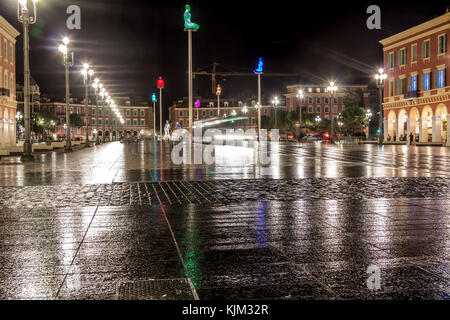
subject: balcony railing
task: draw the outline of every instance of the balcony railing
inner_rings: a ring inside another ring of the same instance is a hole
[[[0,96],[10,96],[10,90],[6,88],[0,88]]]
[[[406,92],[404,95],[404,99],[409,99],[416,98],[420,95],[418,95],[418,91],[408,91],[410,92]]]

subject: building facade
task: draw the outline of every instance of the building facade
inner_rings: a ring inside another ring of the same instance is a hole
[[[152,108],[147,105],[141,105],[135,106],[128,102],[131,100],[115,98],[118,108],[125,122],[124,125],[120,123],[110,108],[99,101],[98,106],[91,104],[86,108],[85,104],[80,101],[79,103],[73,99],[70,104],[70,112],[78,114],[85,124],[81,127],[71,127],[71,137],[75,139],[85,140],[86,136],[86,120],[88,124],[88,135],[90,140],[103,139],[103,134],[106,141],[117,141],[122,136],[132,135],[137,136],[150,135],[153,131],[153,124],[151,120],[153,117]],[[54,114],[56,119],[53,131],[51,134],[55,140],[63,140],[66,136],[66,128],[65,124],[66,114],[66,106],[65,102],[58,102],[48,101],[51,99],[41,100],[40,106],[40,110],[48,110]]]
[[[16,63],[15,50],[16,38],[21,34],[1,16],[0,17],[0,146],[11,146],[16,144],[16,123],[15,119],[16,113]]]
[[[401,136],[409,136],[412,132],[418,141],[427,143],[431,142],[450,146],[450,135],[448,130],[450,101],[450,91],[448,70],[450,61],[450,57],[448,51],[447,40],[450,30],[450,11],[443,15],[380,41],[383,46],[384,67],[387,77],[385,84],[383,101],[384,117],[384,140],[398,141]]]
[[[218,109],[218,103],[217,99],[203,99],[199,98],[200,106],[198,107],[193,107],[193,121],[200,120],[229,117],[246,117],[248,120],[240,120],[239,124],[249,128],[257,128],[258,122],[258,114],[256,106],[257,102],[256,99],[250,99],[220,98],[220,112]],[[176,101],[169,109],[169,120],[173,129],[177,123],[182,128],[189,128],[189,111],[187,99]],[[272,117],[272,106],[263,105],[261,109],[261,116]]]
[[[369,103],[369,93],[367,85],[352,85],[340,86],[337,83],[338,90],[332,98],[327,90],[328,85],[299,84],[295,85],[291,85],[287,86],[287,93],[285,94],[286,100],[286,107],[287,111],[292,111],[297,109],[301,105],[305,113],[316,114],[323,118],[330,119],[330,107],[334,118],[335,120],[345,107],[345,96],[348,91],[359,89],[363,90],[364,100],[364,104],[367,110]],[[296,98],[299,90],[303,90],[303,99]]]

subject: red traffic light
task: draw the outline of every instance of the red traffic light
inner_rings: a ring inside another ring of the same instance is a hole
[[[164,88],[164,79],[163,81],[162,77],[159,77],[158,81],[157,79],[157,87],[160,88]]]

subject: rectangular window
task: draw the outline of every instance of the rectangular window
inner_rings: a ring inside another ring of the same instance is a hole
[[[107,117],[105,120],[105,125],[109,125],[109,120]]]
[[[324,102],[325,104],[329,104],[329,98],[324,98]]]
[[[321,108],[322,107],[318,106],[316,108],[316,113],[320,113],[321,112]]]
[[[404,49],[400,49],[398,55],[399,62],[399,66],[403,66],[406,65],[406,60],[407,62],[406,55],[406,48],[402,48]]]
[[[411,61],[413,62],[417,61],[417,45],[415,44],[411,46]]]
[[[13,48],[11,44],[10,43],[9,50],[9,59],[10,63],[11,63],[15,62],[13,60]]]
[[[324,110],[325,113],[329,113],[329,107],[325,107]]]
[[[94,107],[92,110],[92,115],[95,115],[96,114],[96,110]]]
[[[409,92],[413,92],[417,91],[417,76],[413,76],[409,78],[408,85],[408,90]]]
[[[180,126],[183,126],[183,121],[181,118],[179,121]]]
[[[400,95],[405,93],[406,91],[406,78],[401,78],[403,79],[398,79],[398,83],[397,88],[398,89],[397,94]]]
[[[98,115],[102,115],[102,109],[98,109]]]
[[[338,104],[338,99],[337,98],[333,98],[333,104]]]
[[[78,106],[77,108],[76,111],[77,109],[76,113],[79,114],[80,114],[80,108]]]
[[[128,119],[127,118],[126,123],[128,126],[131,125],[131,121],[132,120]]]
[[[138,110],[134,109],[136,110],[133,110],[133,116],[138,116]]]
[[[92,120],[92,124],[95,125],[96,124],[96,120],[94,117]]]
[[[81,134],[81,128],[77,128],[77,134]]]
[[[387,58],[387,62],[388,68],[394,68],[395,64],[395,52],[390,52],[392,53],[388,53]]]
[[[145,126],[145,121],[146,120],[142,119],[141,118],[140,123],[141,126]]]
[[[389,96],[394,96],[394,80],[390,80],[389,83]]]
[[[98,119],[97,123],[100,125],[102,124],[102,119]]]
[[[206,115],[206,111],[203,110],[202,112],[202,116],[205,117]]]
[[[445,85],[445,71],[446,70],[442,69],[434,72],[435,76],[435,88],[443,88]]]
[[[137,126],[138,124],[138,120],[137,119],[133,119],[133,126]]]
[[[426,91],[429,90],[430,90],[430,73],[427,73],[422,76],[422,90]]]
[[[338,112],[338,107],[337,106],[333,106],[333,112],[336,113]]]
[[[182,117],[183,115],[183,111],[179,111],[179,116]]]
[[[140,113],[141,117],[144,117],[145,115],[145,110],[141,110]]]
[[[438,54],[442,54],[446,52],[446,35],[444,34],[445,35],[440,35],[438,38]]]
[[[308,103],[311,104],[313,103],[313,98],[312,97],[308,97]]]
[[[214,116],[214,111],[211,110],[209,113],[209,114],[211,117]]]
[[[11,75],[10,84],[10,95],[12,96],[14,88],[14,77],[15,76]]]
[[[427,40],[422,42],[422,57],[423,59],[431,57],[430,56],[430,40]]]
[[[130,110],[128,109],[126,109],[126,116],[130,116]]]
[[[7,43],[5,39],[3,49],[3,56],[6,61],[7,59]]]

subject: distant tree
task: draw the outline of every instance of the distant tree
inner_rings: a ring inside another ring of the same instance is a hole
[[[366,107],[365,106],[364,101],[364,93],[362,89],[361,88],[357,88],[353,90],[348,90],[344,98],[345,106],[358,106],[362,108]]]
[[[43,109],[34,115],[34,119],[33,126],[32,130],[37,133],[43,135],[44,140],[46,140],[48,131],[52,130],[55,123],[56,123],[57,119],[53,112],[49,110],[45,109]]]
[[[367,127],[368,123],[368,118],[366,112],[364,108],[357,105],[347,105],[344,109],[341,114],[343,125],[343,132],[354,135],[358,132],[361,132],[363,128]]]
[[[71,127],[73,127],[77,128],[81,127],[85,125],[83,119],[78,115],[80,114],[73,113],[71,114],[70,115],[70,123]]]

